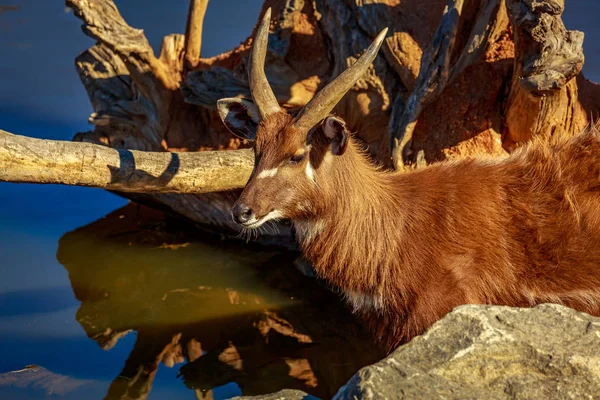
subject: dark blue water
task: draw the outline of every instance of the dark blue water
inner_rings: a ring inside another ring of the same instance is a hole
[[[229,248],[198,241],[176,251],[135,245],[124,248],[119,240],[108,240],[104,232],[97,233],[94,227],[66,236],[70,240],[61,242],[61,263],[57,258],[58,242],[66,233],[90,224],[114,210],[127,205],[126,200],[101,190],[48,185],[0,184],[0,399],[42,399],[55,389],[63,399],[102,399],[129,359],[139,362],[133,346],[146,340],[164,347],[164,336],[173,336],[171,329],[203,340],[202,349],[219,349],[221,341],[250,337],[250,325],[265,319],[260,310],[246,309],[243,302],[261,299],[276,309],[292,310],[290,318],[300,324],[313,322],[312,301],[292,294],[277,281],[266,281],[262,270],[292,262],[288,258],[272,260],[269,255],[256,256],[242,245],[231,244]],[[91,111],[87,96],[75,72],[73,59],[93,43],[80,32],[80,21],[65,11],[63,0],[5,0],[4,4],[21,6],[19,11],[0,13],[0,129],[32,137],[68,140],[77,132],[89,129],[86,120]],[[347,359],[336,353],[315,355],[314,351],[303,347],[293,354],[281,353],[281,349],[260,351],[255,338],[253,343],[237,345],[247,365],[257,362],[250,376],[241,377],[230,371],[221,372],[219,378],[207,376],[206,372],[188,371],[187,380],[177,376],[181,362],[170,368],[160,362],[148,399],[172,399],[202,397],[193,387],[211,387],[213,398],[225,398],[241,393],[242,386],[252,393],[259,380],[268,389],[294,386],[298,379],[288,382],[281,378],[303,368],[307,361],[317,381],[334,380],[327,357],[332,357],[352,370],[370,361],[359,357]],[[235,2],[211,1],[204,28],[203,56],[212,56],[235,47],[252,29],[260,8],[261,0]],[[188,1],[163,2],[155,0],[117,0],[120,11],[132,26],[143,28],[156,51],[164,35],[184,30]],[[585,31],[586,77],[600,82],[600,30],[597,22],[600,17],[600,2],[589,0],[567,0],[566,27]],[[29,385],[24,388],[15,387],[3,373],[21,369],[30,364],[36,364],[46,369],[63,388]],[[99,328],[131,328],[135,331],[123,335],[111,350],[103,350],[97,338],[90,337]],[[356,343],[341,343],[338,349],[348,355],[359,350]],[[274,360],[259,362],[266,353],[277,355]],[[348,333],[348,320],[336,321]],[[173,293],[172,302],[162,300],[165,293]],[[299,388],[310,387],[313,378],[308,378]],[[308,288],[307,293],[315,289],[313,283],[301,282]],[[213,331],[222,326],[225,334],[220,337]],[[282,382],[269,383],[268,376],[276,377]],[[200,287],[212,289],[207,298]],[[230,296],[233,288],[241,303]],[[239,316],[233,303],[244,310]],[[180,343],[190,343],[189,338],[182,338]],[[315,331],[315,337],[328,334]],[[97,294],[110,293],[106,299]]]

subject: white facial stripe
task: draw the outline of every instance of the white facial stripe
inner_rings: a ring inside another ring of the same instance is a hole
[[[254,229],[259,227],[263,224],[268,221],[275,220],[277,220],[283,217],[283,215],[280,211],[276,210],[270,212],[266,215],[260,219],[258,219],[258,220],[254,217],[245,224],[246,229],[247,228]]]
[[[312,182],[315,183],[314,169],[312,167],[309,160],[306,165],[306,170],[305,170],[307,178]]]
[[[277,174],[278,170],[278,168],[274,168],[270,169],[261,171],[257,177],[257,178],[261,179],[269,177],[273,177]]]

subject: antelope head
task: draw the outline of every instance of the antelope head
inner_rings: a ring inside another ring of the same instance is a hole
[[[232,211],[233,220],[247,228],[257,228],[267,221],[285,218],[293,220],[308,217],[311,209],[311,201],[319,196],[320,186],[315,169],[319,168],[319,175],[326,173],[323,160],[330,156],[341,156],[345,151],[350,137],[344,120],[330,114],[334,107],[364,73],[376,56],[387,32],[387,28],[383,29],[365,52],[356,62],[320,91],[294,116],[281,109],[267,80],[264,70],[271,10],[267,9],[252,46],[248,67],[249,85],[253,101],[237,98],[224,98],[217,102],[218,113],[226,127],[236,136],[254,142],[255,162],[253,171],[242,193],[234,205]]]

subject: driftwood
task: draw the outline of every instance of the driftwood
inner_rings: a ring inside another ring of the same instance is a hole
[[[88,143],[83,143],[37,139],[16,135],[0,130],[0,181],[24,183],[60,184],[101,188],[113,191],[140,193],[205,193],[235,189],[243,187],[249,178],[253,166],[254,156],[250,150],[240,150],[225,152],[146,152],[133,150],[115,149]]]
[[[201,44],[204,18],[208,4],[208,0],[191,0],[186,28],[185,39],[185,66],[186,70],[196,67],[200,59],[201,51]]]
[[[567,31],[561,21],[562,0],[465,0],[399,1],[319,0],[313,2],[292,0],[268,0],[258,20],[269,6],[273,11],[265,71],[279,103],[285,108],[303,106],[317,91],[355,60],[384,26],[389,28],[388,36],[372,67],[334,109],[358,135],[374,160],[396,169],[479,154],[503,155],[534,135],[575,134],[600,111],[600,88],[582,77],[581,33]],[[76,58],[76,67],[95,111],[89,118],[93,131],[77,133],[73,139],[123,150],[173,153],[182,158],[184,152],[219,151],[225,153],[251,146],[230,134],[222,124],[215,110],[215,102],[222,97],[249,97],[247,78],[248,53],[254,31],[241,46],[214,58],[201,58],[201,31],[207,0],[191,0],[185,35],[171,34],[164,39],[160,55],[156,56],[141,30],[130,27],[122,18],[112,0],[66,0],[66,4],[83,23],[83,32],[96,40],[96,44]],[[119,191],[128,198],[162,208],[223,234],[236,235],[240,232],[230,218],[230,208],[238,192],[224,189],[238,187],[241,176],[229,171],[222,176],[223,191],[215,186],[212,193],[175,193],[152,184],[145,193]],[[290,226],[282,224],[276,234],[266,233],[260,237],[268,242],[292,241]]]
[[[115,192],[142,203],[148,203],[162,209],[173,196],[176,200],[169,203],[168,211],[176,210],[178,215],[196,223],[205,230],[231,236],[240,235],[229,215],[229,203],[236,197],[230,191],[244,186],[253,168],[254,155],[249,148],[225,152],[214,151],[196,152],[151,152],[108,147],[91,143],[44,140],[16,135],[0,130],[0,181],[20,183],[61,184],[101,188]],[[263,235],[255,239],[264,244],[275,244],[292,249],[296,248],[289,225],[281,225],[276,233]]]

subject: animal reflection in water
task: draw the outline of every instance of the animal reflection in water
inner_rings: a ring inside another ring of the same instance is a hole
[[[266,394],[286,388],[300,389],[320,398],[329,398],[360,368],[381,358],[383,354],[342,305],[339,298],[312,279],[304,276],[292,265],[296,255],[275,250],[250,248],[245,244],[207,240],[185,243],[190,236],[179,225],[176,230],[157,212],[129,205],[89,225],[64,235],[59,242],[58,259],[67,269],[75,296],[81,302],[76,318],[90,338],[108,351],[129,331],[137,331],[136,343],[123,368],[108,389],[107,399],[144,399],[149,394],[159,363],[169,367],[182,363],[179,373],[187,387],[195,390],[197,398],[212,398],[212,388],[234,381],[245,395]]]

